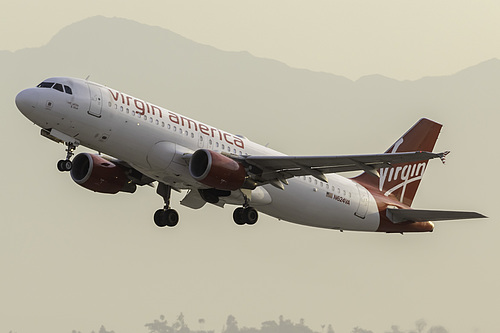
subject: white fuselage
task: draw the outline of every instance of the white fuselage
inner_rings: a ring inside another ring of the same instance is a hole
[[[284,155],[271,149],[255,143],[243,137],[234,135],[106,87],[80,79],[56,78],[53,80],[72,87],[72,94],[51,89],[33,88],[27,89],[34,95],[31,108],[22,112],[33,122],[44,129],[54,129],[76,139],[82,145],[124,161],[142,173],[155,180],[168,184],[177,189],[198,189],[207,187],[191,177],[188,168],[188,161],[184,157],[201,148],[209,149],[217,152],[243,156]],[[336,174],[329,174],[327,184],[310,175],[289,179],[283,190],[270,184],[258,187],[252,192],[251,203],[257,210],[282,220],[310,226],[343,230],[376,231],[379,226],[379,212],[375,199],[364,187],[351,180]],[[242,196],[239,190],[223,199],[226,204],[242,204]]]

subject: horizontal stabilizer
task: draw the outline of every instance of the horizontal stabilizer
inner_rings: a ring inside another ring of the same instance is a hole
[[[455,211],[448,211],[428,210],[406,209],[400,209],[388,208],[386,214],[390,221],[394,223],[411,222],[439,221],[453,220],[470,219],[486,218],[487,217],[477,212]]]

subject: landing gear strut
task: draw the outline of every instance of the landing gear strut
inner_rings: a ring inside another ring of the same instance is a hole
[[[66,142],[67,147],[66,152],[67,152],[65,160],[59,160],[57,164],[57,166],[58,170],[62,172],[69,171],[72,169],[72,163],[70,159],[74,154],[74,150],[78,147],[75,143],[71,142]]]
[[[175,210],[170,208],[171,186],[166,185],[160,182],[156,190],[158,194],[163,197],[165,204],[164,208],[156,211],[154,215],[154,220],[155,224],[159,227],[163,227],[167,226],[172,227],[176,226],[179,220],[179,215]]]

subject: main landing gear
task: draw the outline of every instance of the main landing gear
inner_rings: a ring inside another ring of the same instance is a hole
[[[249,206],[249,200],[247,196],[243,193],[244,198],[245,202],[243,206],[238,208],[234,210],[233,215],[233,219],[236,224],[241,225],[247,224],[249,225],[253,225],[257,222],[258,218],[258,215],[257,210],[252,207]]]
[[[165,205],[163,209],[157,210],[154,215],[154,222],[159,227],[173,227],[177,225],[179,220],[179,216],[176,210],[170,208],[170,202],[172,187],[160,182],[157,188],[157,192],[164,200]],[[234,210],[233,215],[234,222],[239,225],[246,225],[244,224],[252,225],[256,223],[258,219],[258,211],[249,205],[247,197],[245,195],[245,203],[243,207],[240,207]]]
[[[66,159],[64,160],[59,160],[57,164],[57,167],[59,171],[63,172],[70,171],[72,168],[72,163],[70,159],[74,154],[74,150],[78,147],[73,142],[70,142],[66,143],[67,147],[66,152],[67,152]]]
[[[158,194],[163,197],[165,204],[164,208],[156,211],[154,215],[154,220],[155,224],[159,227],[163,227],[167,226],[172,227],[176,226],[179,220],[179,216],[176,210],[170,208],[171,186],[166,185],[160,182],[156,190]]]

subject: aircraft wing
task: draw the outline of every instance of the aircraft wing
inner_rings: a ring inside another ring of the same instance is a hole
[[[438,153],[426,152],[406,152],[404,153],[388,153],[382,154],[360,155],[326,156],[250,156],[241,158],[244,162],[254,167],[255,170],[250,170],[258,176],[257,181],[269,181],[277,179],[282,181],[295,176],[311,175],[321,180],[326,182],[327,180],[324,174],[351,171],[367,171],[372,173],[378,175],[376,171],[381,168],[390,167],[394,164],[424,161],[436,158],[443,160],[449,152]]]
[[[412,222],[439,221],[451,220],[472,219],[486,218],[487,217],[477,212],[455,211],[425,210],[411,209],[401,209],[387,208],[387,216],[393,223]]]

